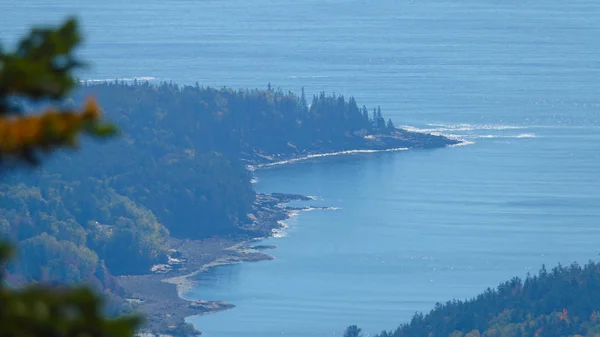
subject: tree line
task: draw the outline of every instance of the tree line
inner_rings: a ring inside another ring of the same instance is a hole
[[[45,162],[43,168],[35,172],[14,172],[0,182],[0,197],[4,206],[0,211],[0,235],[18,244],[21,253],[9,269],[9,280],[18,284],[39,280],[77,284],[84,281],[118,300],[121,290],[112,275],[147,273],[152,265],[166,262],[169,237],[200,239],[215,236],[257,235],[239,226],[250,222],[249,215],[256,198],[246,160],[257,153],[269,155],[312,148],[326,149],[371,134],[388,134],[394,131],[393,123],[384,121],[380,108],[373,109],[371,117],[366,107],[359,107],[353,97],[320,94],[313,96],[309,105],[303,89],[300,94],[273,89],[237,90],[171,84],[108,82],[91,85],[82,85],[60,103],[66,107],[75,106],[91,95],[102,102],[104,116],[119,126],[121,135],[108,142],[86,141],[84,152],[61,152]],[[40,103],[24,100],[20,102],[25,112],[40,109]]]
[[[407,323],[400,325],[396,330],[380,332],[376,337],[419,337],[423,336],[440,337],[546,337],[563,337],[600,336],[600,264],[590,262],[583,267],[575,263],[568,266],[557,266],[548,271],[544,266],[537,275],[529,275],[524,279],[516,277],[499,285],[496,289],[487,288],[484,292],[469,300],[454,300],[443,303],[438,303],[428,314],[418,313]],[[356,332],[358,328],[354,326],[347,331]]]

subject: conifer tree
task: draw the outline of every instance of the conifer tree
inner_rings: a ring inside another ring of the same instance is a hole
[[[378,128],[379,126],[378,124],[379,120],[378,118],[376,109],[374,107],[372,115],[372,124],[374,128]]]
[[[300,106],[301,110],[302,108],[302,112],[305,112],[307,109],[307,102],[306,98],[305,91],[304,87],[302,87],[301,91]]]
[[[360,329],[357,325],[350,325],[345,331],[343,335],[343,337],[363,337],[362,331],[361,327]]]
[[[364,104],[362,107],[362,114],[364,121],[365,124],[368,125],[372,125],[370,124],[371,122],[368,114],[368,110],[366,106]]]
[[[112,125],[101,121],[100,108],[91,98],[81,110],[50,107],[46,111],[36,114],[26,113],[15,103],[25,100],[36,103],[49,101],[59,103],[77,82],[71,72],[82,65],[72,53],[81,40],[76,19],[70,19],[57,28],[34,28],[18,45],[15,51],[5,51],[0,45],[0,171],[21,163],[38,164],[40,151],[46,153],[65,146],[76,147],[78,135],[83,133],[103,137],[114,133],[116,129]],[[84,287],[66,287],[60,288],[34,284],[18,289],[8,287],[6,283],[6,267],[13,250],[5,243],[0,241],[0,336],[47,337],[132,337],[140,321],[138,317],[125,317],[113,319],[105,317],[102,307],[103,300],[91,290]]]
[[[386,125],[385,120],[382,115],[380,106],[378,106],[377,109],[376,115],[377,123],[377,127],[380,128],[385,128]]]
[[[395,129],[395,127],[391,119],[388,119],[387,126],[387,128],[391,131]]]

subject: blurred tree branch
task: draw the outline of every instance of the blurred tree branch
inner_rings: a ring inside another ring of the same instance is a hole
[[[81,41],[76,19],[70,19],[57,28],[34,28],[18,45],[15,51],[7,52],[0,45],[0,171],[9,163],[19,163],[38,164],[38,152],[47,152],[66,146],[76,146],[78,136],[83,133],[104,138],[116,132],[114,125],[101,121],[101,111],[96,101],[90,98],[80,110],[51,107],[36,114],[23,113],[17,103],[21,100],[39,103],[59,103],[77,83],[71,72],[83,65],[73,56],[73,50]],[[87,287],[52,287],[35,284],[17,290],[6,285],[6,266],[12,254],[11,248],[0,239],[0,337],[132,337],[140,323],[140,317],[107,318],[103,313],[102,299]]]
[[[83,133],[99,137],[111,136],[117,130],[112,124],[101,121],[101,109],[93,99],[88,99],[87,103],[80,110],[51,108],[34,115],[24,113],[16,102],[29,101],[39,103],[49,102],[54,103],[60,102],[78,84],[72,72],[84,65],[72,53],[81,41],[76,19],[70,19],[57,28],[33,28],[29,34],[18,43],[16,50],[7,53],[0,45],[0,166],[9,162],[23,162],[31,164],[39,163],[39,152],[49,152],[62,147],[73,147],[77,145],[78,136]]]

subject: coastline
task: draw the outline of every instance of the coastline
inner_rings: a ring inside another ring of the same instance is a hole
[[[264,249],[276,248],[269,246],[251,246],[252,243],[276,235],[276,231],[284,227],[283,222],[299,211],[317,209],[330,209],[321,207],[287,207],[286,203],[296,200],[310,201],[314,198],[295,194],[273,193],[269,194],[258,194],[249,218],[252,222],[239,225],[241,233],[237,236],[201,240],[171,239],[170,247],[177,247],[176,256],[169,265],[164,266],[151,273],[140,275],[128,275],[119,277],[119,282],[127,294],[126,300],[135,305],[135,309],[147,315],[147,325],[139,334],[143,336],[185,336],[200,335],[202,332],[185,323],[186,317],[210,314],[234,308],[234,304],[219,301],[189,300],[184,299],[185,294],[196,285],[193,277],[215,267],[246,262],[255,262],[275,259],[272,255],[260,251]],[[252,171],[261,168],[298,162],[315,158],[356,154],[405,151],[411,149],[427,149],[457,146],[464,142],[444,137],[400,129],[391,135],[380,135],[361,137],[353,137],[351,141],[338,146],[320,144],[310,149],[300,151],[290,143],[290,151],[273,155],[254,151],[246,155],[247,168]]]
[[[146,316],[146,325],[138,334],[145,337],[156,336],[183,336],[200,335],[201,331],[194,329],[184,321],[187,317],[210,314],[233,308],[234,304],[221,301],[189,300],[185,299],[185,294],[195,286],[194,276],[216,267],[247,262],[255,262],[275,259],[272,255],[262,252],[262,250],[276,248],[272,246],[253,246],[253,243],[269,237],[284,226],[283,222],[298,211],[314,209],[316,207],[285,207],[292,200],[314,200],[309,197],[294,194],[275,193],[271,194],[258,194],[253,211],[253,223],[240,226],[245,233],[233,237],[198,240],[172,238],[169,244],[177,258],[173,258],[167,268],[156,268],[154,272],[140,275],[125,275],[118,277],[119,283],[126,293],[126,301],[134,306],[134,312],[139,312]]]
[[[289,159],[281,160],[269,163],[259,164],[255,166],[251,166],[251,169],[254,170],[258,168],[269,167],[280,165],[290,164],[311,159],[318,158],[337,156],[356,154],[376,153],[385,152],[390,152],[405,151],[410,149],[408,148],[390,148],[392,149],[378,150],[347,150],[336,152],[309,154],[305,156]]]
[[[404,151],[414,149],[431,149],[458,146],[466,142],[462,140],[450,138],[440,135],[436,135],[408,130],[400,128],[390,134],[381,134],[349,137],[338,144],[334,144],[330,141],[326,142],[318,142],[301,149],[293,144],[289,143],[286,150],[274,154],[259,150],[251,149],[245,152],[242,160],[246,161],[248,170],[254,170],[260,168],[293,163],[316,158],[344,155]]]
[[[256,240],[245,240],[223,249],[223,251],[230,251],[235,255],[229,256],[226,255],[218,257],[213,261],[203,265],[198,269],[187,274],[172,277],[161,280],[163,282],[173,284],[176,286],[177,292],[179,297],[183,297],[183,295],[193,287],[195,283],[192,279],[194,276],[207,271],[212,268],[225,265],[231,265],[244,262],[255,262],[274,259],[274,257],[270,255],[251,252],[251,249],[246,246]]]

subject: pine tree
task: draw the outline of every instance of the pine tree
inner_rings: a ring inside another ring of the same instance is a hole
[[[303,86],[301,90],[300,105],[301,111],[305,112],[307,109],[307,101],[306,99],[305,90]]]
[[[361,327],[360,329],[357,325],[350,325],[345,331],[343,335],[343,337],[363,337],[362,331]]]
[[[374,128],[378,128],[379,126],[378,124],[379,120],[378,118],[376,109],[374,107],[372,115],[372,124]]]
[[[371,122],[369,116],[367,107],[364,104],[362,107],[362,114],[365,125],[371,126]]]
[[[387,126],[387,127],[390,131],[395,130],[395,127],[391,119],[388,119]]]
[[[85,133],[98,136],[105,136],[114,133],[114,126],[100,121],[100,111],[98,105],[90,99],[82,111],[51,109],[37,115],[25,115],[13,102],[16,97],[25,98],[35,102],[43,100],[60,101],[77,82],[71,72],[82,64],[71,53],[81,40],[76,20],[71,19],[57,28],[35,28],[19,44],[15,52],[6,52],[0,47],[0,171],[9,165],[23,162],[33,164],[38,163],[37,151],[47,152],[65,146],[75,146],[78,134]],[[7,264],[12,252],[6,243],[0,242],[0,336],[31,337],[77,337],[82,336],[105,337],[131,337],[141,321],[136,317],[126,317],[111,319],[104,316],[101,298],[87,288],[81,287],[48,288],[38,284],[16,289],[8,287],[5,280]]]
[[[385,128],[386,125],[385,120],[382,115],[380,106],[378,106],[377,109],[376,115],[377,123],[377,127],[380,128]]]

